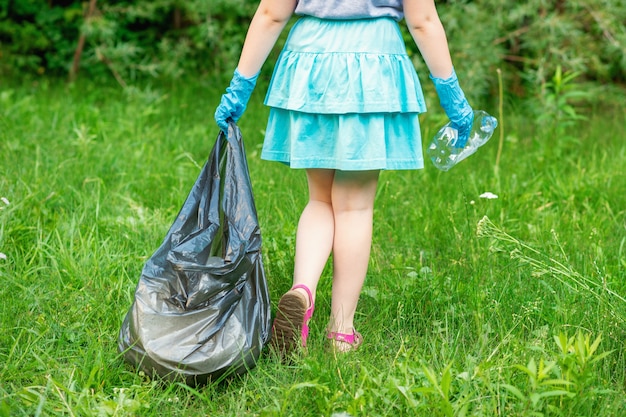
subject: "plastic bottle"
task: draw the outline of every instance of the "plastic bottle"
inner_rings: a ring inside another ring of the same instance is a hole
[[[498,123],[496,118],[481,110],[475,110],[473,123],[469,138],[464,147],[456,147],[455,145],[458,139],[458,131],[448,123],[442,127],[434,137],[427,150],[427,154],[431,159],[435,167],[443,171],[447,171],[464,159],[476,152],[479,147],[484,145],[491,137]]]

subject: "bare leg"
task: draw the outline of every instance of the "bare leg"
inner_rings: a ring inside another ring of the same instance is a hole
[[[373,209],[379,175],[379,171],[356,171],[352,172],[336,171],[332,191],[332,204],[335,222],[333,249],[334,267],[331,312],[331,319],[328,330],[333,332],[344,333],[352,333],[354,326],[354,317],[359,297],[365,278],[369,261],[372,236]]]
[[[314,300],[318,282],[332,250],[334,235],[334,221],[333,208],[331,202],[331,194],[335,170],[309,169],[307,175],[309,194],[309,201],[302,213],[299,221],[296,239],[294,278],[294,285],[301,284],[305,285],[311,290]],[[307,295],[303,290],[299,290],[303,295]]]
[[[309,186],[309,201],[300,218],[296,238],[296,249],[293,286],[297,286],[283,295],[279,301],[276,315],[272,329],[272,343],[284,357],[294,350],[300,338],[302,346],[306,346],[306,340],[308,336],[308,322],[313,312],[312,307],[318,282],[331,252],[334,238],[334,217],[331,202],[331,194],[334,175],[334,170],[309,169],[306,174]],[[302,286],[310,290],[312,296],[310,301],[307,291]]]

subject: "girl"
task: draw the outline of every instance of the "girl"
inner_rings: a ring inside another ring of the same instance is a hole
[[[472,109],[465,98],[454,71],[444,30],[433,0],[262,0],[251,22],[234,76],[215,113],[217,124],[226,132],[228,119],[238,120],[244,111],[261,68],[286,24],[294,13],[300,16],[291,31],[275,68],[265,102],[271,108],[261,159],[286,163],[292,168],[305,169],[308,182],[309,200],[301,215],[297,228],[293,286],[279,301],[272,332],[272,344],[284,356],[300,345],[306,346],[310,320],[313,314],[318,281],[329,256],[333,254],[333,276],[330,320],[327,329],[327,336],[335,349],[342,352],[357,349],[364,339],[355,329],[354,317],[369,262],[374,200],[380,169],[419,169],[424,168],[418,115],[426,109],[420,84],[400,33],[398,22],[403,18],[429,69],[443,109],[459,132],[459,147],[467,140],[473,119]]]

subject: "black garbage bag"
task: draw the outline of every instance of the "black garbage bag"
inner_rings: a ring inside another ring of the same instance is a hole
[[[135,298],[123,322],[119,335],[118,346],[127,361],[149,375],[156,375],[169,379],[184,379],[188,385],[202,384],[226,374],[244,373],[253,367],[270,335],[270,302],[261,253],[262,242],[241,133],[236,124],[230,123],[227,136],[220,131],[210,156],[179,213],[161,245],[145,264],[135,292]]]

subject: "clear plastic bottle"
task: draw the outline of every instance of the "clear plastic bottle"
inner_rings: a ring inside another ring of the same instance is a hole
[[[479,147],[484,145],[491,137],[498,124],[497,119],[486,112],[482,110],[475,110],[473,123],[469,138],[464,147],[456,147],[455,145],[458,139],[458,131],[448,123],[442,127],[434,137],[427,150],[427,154],[431,159],[435,167],[443,171],[447,171],[464,159],[476,152]]]

